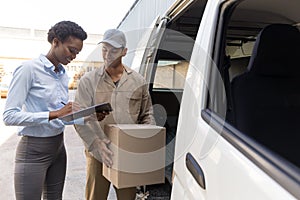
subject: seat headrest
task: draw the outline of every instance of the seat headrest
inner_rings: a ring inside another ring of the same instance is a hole
[[[284,24],[273,24],[264,28],[259,34],[256,41],[250,61],[249,60],[248,70],[252,73],[259,75],[274,76],[291,77],[300,76],[300,34],[299,30],[295,27],[290,25]]]

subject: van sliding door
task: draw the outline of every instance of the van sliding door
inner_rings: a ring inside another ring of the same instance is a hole
[[[141,61],[140,71],[139,72],[145,77],[147,82],[149,83],[151,78],[151,72],[153,67],[155,56],[157,52],[158,46],[159,45],[164,31],[162,31],[166,28],[167,20],[168,22],[167,18],[164,18],[160,20],[160,21],[153,29],[149,38],[148,44],[146,49],[145,50],[144,55]]]

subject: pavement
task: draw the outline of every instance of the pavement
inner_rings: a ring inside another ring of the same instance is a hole
[[[67,170],[64,189],[63,198],[65,200],[84,200],[85,185],[86,163],[84,152],[84,148],[83,144],[81,140],[75,131],[73,126],[67,125],[65,131],[65,144],[67,155]],[[14,187],[13,178],[14,164],[15,152],[17,144],[20,138],[16,135],[17,127],[10,126],[6,126],[3,124],[2,115],[5,102],[5,99],[0,99],[0,169],[0,200],[14,200]],[[161,184],[159,185],[155,185],[147,186],[147,191],[150,191],[150,196],[148,196],[147,200],[168,200],[171,189],[169,184]],[[115,192],[113,188],[111,187],[109,194],[108,200],[117,200]]]

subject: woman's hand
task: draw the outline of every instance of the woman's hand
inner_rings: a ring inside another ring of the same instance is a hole
[[[50,111],[49,114],[49,120],[55,119],[66,115],[71,113],[74,112],[78,111],[80,108],[79,104],[77,103],[71,102],[69,102],[60,109],[56,111]]]

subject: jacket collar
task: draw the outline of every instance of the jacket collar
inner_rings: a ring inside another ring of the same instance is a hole
[[[104,76],[105,74],[105,67],[103,64],[99,69],[99,74],[100,76]],[[123,65],[125,70],[124,70],[126,73],[128,75],[132,73],[132,69],[131,69],[125,65]]]

